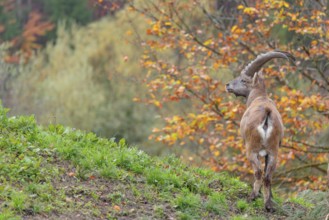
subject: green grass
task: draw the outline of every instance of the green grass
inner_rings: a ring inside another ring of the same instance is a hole
[[[205,205],[207,210],[208,210],[217,214],[221,216],[226,216],[229,209],[228,203],[226,197],[225,193],[215,192],[210,195],[209,196],[207,201]]]
[[[85,216],[92,218],[107,219],[117,219],[123,217],[128,217],[132,219],[166,219],[170,218],[179,219],[265,219],[270,215],[264,212],[262,198],[250,203],[247,199],[251,189],[249,185],[226,173],[217,173],[205,168],[190,168],[172,155],[164,158],[151,157],[137,148],[128,146],[123,139],[118,144],[112,140],[101,138],[92,133],[88,133],[59,125],[51,125],[45,128],[37,125],[33,117],[14,117],[8,118],[6,109],[0,107],[0,219],[20,219],[27,216],[46,216],[50,218]],[[296,216],[302,216],[307,212],[312,214],[313,206],[302,197],[298,197],[285,204],[279,203],[278,208],[284,210],[272,215],[271,218],[292,218]]]
[[[249,207],[249,206],[248,202],[244,199],[241,199],[237,201],[236,205],[238,209],[239,210],[243,212],[247,210]]]

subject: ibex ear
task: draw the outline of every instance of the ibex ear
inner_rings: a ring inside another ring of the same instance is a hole
[[[253,77],[252,84],[254,85],[258,84],[260,80],[263,80],[263,73],[261,72],[256,72]]]
[[[256,72],[253,77],[252,84],[252,85],[256,85],[258,83],[259,79],[259,77],[261,77],[259,74],[259,72]]]

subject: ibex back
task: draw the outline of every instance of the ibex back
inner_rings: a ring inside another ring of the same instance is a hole
[[[285,58],[294,61],[294,57],[287,52],[274,51],[259,55],[256,59],[246,66],[239,77],[226,84],[226,90],[238,96],[242,96],[247,98],[247,109],[243,115],[240,124],[240,129],[243,140],[247,150],[247,159],[251,162],[255,177],[255,180],[252,193],[249,199],[254,200],[259,195],[262,184],[262,178],[263,174],[260,159],[260,157],[265,157],[265,162],[264,177],[263,181],[264,185],[264,195],[265,209],[270,212],[274,211],[272,199],[271,184],[273,174],[275,170],[278,155],[278,151],[284,132],[284,128],[281,117],[274,103],[267,95],[264,79],[259,71],[264,64],[273,58]]]

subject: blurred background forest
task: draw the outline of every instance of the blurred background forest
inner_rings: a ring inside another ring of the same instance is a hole
[[[329,1],[321,0],[271,0],[259,1],[193,0],[175,1],[145,0],[0,0],[0,95],[3,105],[11,109],[10,115],[34,114],[40,124],[45,125],[57,123],[93,132],[103,137],[119,139],[125,138],[129,144],[136,145],[155,156],[170,152],[195,165],[206,165],[217,171],[227,170],[243,178],[252,177],[250,167],[246,161],[244,148],[239,133],[238,124],[245,107],[243,99],[239,100],[225,93],[224,84],[239,74],[247,63],[261,53],[272,50],[285,50],[297,57],[296,67],[282,60],[272,61],[264,70],[271,98],[277,103],[286,127],[285,136],[280,153],[280,163],[275,178],[276,184],[299,190],[307,188],[325,189],[326,183],[327,156],[329,152],[329,28],[328,11]]]

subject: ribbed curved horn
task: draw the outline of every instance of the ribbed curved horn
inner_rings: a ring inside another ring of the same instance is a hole
[[[253,77],[254,74],[260,70],[263,65],[269,61],[274,58],[284,58],[289,60],[294,63],[295,59],[294,56],[293,56],[287,52],[281,51],[272,51],[262,54],[258,55],[255,60],[254,60],[250,63],[242,70],[241,75],[245,75],[249,77]]]

